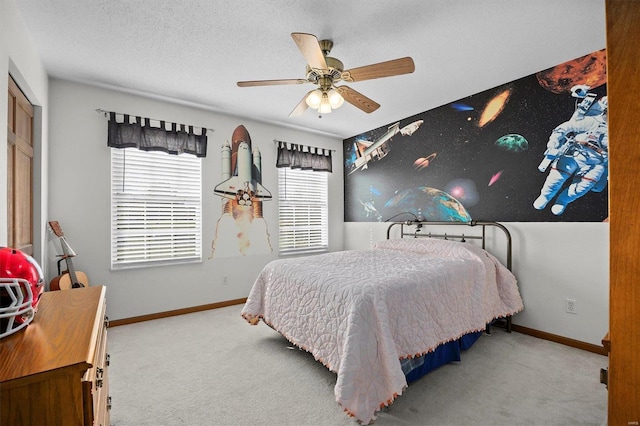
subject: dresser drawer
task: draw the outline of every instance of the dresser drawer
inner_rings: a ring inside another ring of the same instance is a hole
[[[107,332],[108,319],[105,314],[106,305],[101,313],[101,317],[104,318],[103,325],[99,330],[92,367],[88,369],[83,378],[83,382],[85,425],[104,426],[109,426],[109,416],[108,410],[110,407],[108,403],[109,394],[108,385],[108,378],[109,356],[107,350]]]

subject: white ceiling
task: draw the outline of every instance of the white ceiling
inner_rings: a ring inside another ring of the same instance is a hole
[[[352,0],[348,1],[262,0],[15,0],[50,76],[159,98],[280,125],[290,126],[347,138],[505,83],[605,47],[604,0]],[[313,88],[311,84],[240,88],[235,83],[240,80],[304,78],[306,62],[290,36],[291,32],[305,32],[335,42],[330,55],[341,59],[347,69],[407,56],[414,58],[416,71],[411,74],[353,83],[349,86],[381,104],[377,111],[367,114],[346,103],[342,108],[320,118],[310,109],[302,116],[290,118],[289,113],[306,93]]]

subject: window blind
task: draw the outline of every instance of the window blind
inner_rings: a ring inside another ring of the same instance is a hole
[[[279,212],[279,253],[282,255],[320,252],[328,251],[328,180],[326,172],[317,172],[306,170],[283,168],[278,168]]]
[[[112,213],[111,234],[111,265],[113,269],[135,266],[147,266],[169,263],[201,260],[201,159],[189,154],[174,155],[153,151],[143,151],[133,148],[111,150],[112,177],[111,202]]]

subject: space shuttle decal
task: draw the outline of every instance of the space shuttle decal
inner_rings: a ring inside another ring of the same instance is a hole
[[[400,122],[391,125],[384,134],[374,141],[358,141],[354,142],[355,152],[357,157],[349,174],[361,169],[367,169],[370,161],[378,160],[387,155],[389,151],[388,142],[398,133],[404,136],[412,136],[419,128],[423,124],[424,120],[417,120],[402,128],[399,127]]]
[[[239,125],[232,134],[231,144],[227,141],[221,146],[221,175],[222,181],[214,187],[214,194],[223,198],[222,214],[217,223],[216,236],[212,244],[212,258],[216,254],[216,250],[223,255],[232,255],[236,253],[242,255],[268,253],[272,252],[266,222],[262,215],[262,202],[272,200],[272,194],[262,184],[262,166],[261,154],[258,148],[252,148],[251,138],[245,126]],[[237,253],[233,246],[233,240],[237,241]]]
[[[271,193],[261,185],[261,155],[258,148],[252,149],[250,137],[245,127],[241,125],[234,130],[232,137],[232,146],[227,141],[222,147],[221,153],[222,165],[222,175],[223,181],[214,188],[214,193],[222,197],[235,200],[241,205],[248,205],[257,200],[268,200],[272,198]]]

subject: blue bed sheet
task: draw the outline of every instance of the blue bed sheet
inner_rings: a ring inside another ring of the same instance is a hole
[[[460,339],[446,343],[438,347],[436,350],[421,357],[410,360],[402,360],[403,371],[406,377],[407,383],[410,383],[445,364],[455,361],[460,361],[460,357],[461,351],[466,350],[472,346],[478,339],[482,335],[483,331],[479,331],[462,336]]]

